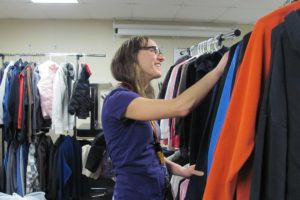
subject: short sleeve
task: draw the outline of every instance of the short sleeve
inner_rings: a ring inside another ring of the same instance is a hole
[[[140,96],[138,94],[127,89],[122,88],[118,88],[118,89],[113,90],[105,99],[103,106],[106,113],[108,115],[119,120],[120,119],[121,119],[123,115],[131,101]]]

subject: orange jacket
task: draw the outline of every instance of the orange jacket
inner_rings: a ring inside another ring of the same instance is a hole
[[[270,64],[271,46],[271,33],[274,27],[282,22],[284,18],[289,12],[300,8],[300,2],[296,2],[274,11],[258,20],[255,25],[252,33],[242,62],[237,75],[231,100],[217,146],[215,150],[214,157],[204,194],[203,199],[212,200],[231,200],[235,198],[243,200],[249,199],[250,195],[251,172],[252,166],[252,160],[250,157],[254,148],[255,134],[256,117],[261,89],[262,85],[268,74]]]

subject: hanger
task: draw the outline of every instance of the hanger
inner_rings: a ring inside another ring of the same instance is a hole
[[[86,56],[87,55],[83,54],[83,62],[86,63]]]

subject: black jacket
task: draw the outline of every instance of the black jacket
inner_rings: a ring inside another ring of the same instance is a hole
[[[198,109],[198,113],[193,111],[193,115],[191,123],[190,136],[191,134],[190,143],[190,160],[196,164],[196,169],[206,171],[207,169],[207,160],[209,144],[213,124],[217,111],[223,88],[227,75],[237,44],[230,48],[230,54],[228,62],[222,77],[216,84],[212,90],[205,98],[201,104],[194,110]],[[192,176],[187,189],[186,200],[201,199],[203,195],[206,183],[207,176],[205,175],[201,177],[197,176]],[[197,64],[198,69],[204,72],[205,68],[207,74],[210,71],[217,65],[220,60],[225,49],[221,50],[221,52],[217,52],[203,56],[201,60],[199,60]],[[201,74],[203,76],[206,74]]]
[[[97,135],[94,139],[92,143],[91,148],[89,152],[85,167],[86,168],[92,172],[96,172],[103,158],[103,154],[106,149],[106,145],[104,135],[102,131],[101,133]]]
[[[260,108],[259,119],[257,123],[257,129],[255,145],[254,162],[253,175],[251,187],[250,199],[300,199],[299,185],[300,175],[300,169],[299,165],[300,161],[299,153],[300,137],[299,133],[300,127],[300,106],[299,102],[300,98],[300,86],[299,82],[300,70],[299,66],[300,60],[300,11],[293,11],[286,17],[284,22],[276,27],[272,32],[272,41],[271,62],[268,82],[267,82]]]
[[[68,107],[68,112],[72,115],[76,114],[77,117],[81,119],[85,119],[85,118],[89,117],[89,112],[91,108],[90,84],[89,81],[90,73],[88,65],[84,64],[86,65],[82,65],[82,71],[81,71],[79,79],[75,82],[74,87],[73,93]]]

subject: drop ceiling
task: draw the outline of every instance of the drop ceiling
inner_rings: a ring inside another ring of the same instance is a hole
[[[35,4],[28,0],[0,0],[0,18],[3,19],[93,19],[116,20],[133,20],[156,21],[185,22],[197,22],[228,23],[253,24],[257,19],[280,7],[284,4],[285,0],[269,0],[265,1],[261,0],[104,0],[79,0],[80,4]]]

